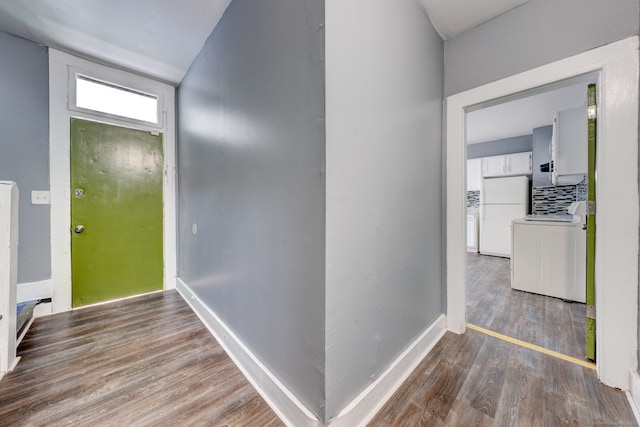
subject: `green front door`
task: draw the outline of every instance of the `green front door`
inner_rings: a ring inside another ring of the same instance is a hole
[[[72,306],[76,307],[163,289],[163,208],[162,191],[163,151],[162,136],[139,130],[72,118],[70,135],[71,147],[71,249],[72,271]]]

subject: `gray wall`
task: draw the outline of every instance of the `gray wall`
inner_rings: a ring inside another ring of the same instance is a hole
[[[470,159],[517,153],[532,151],[532,135],[524,135],[521,136],[480,143],[471,144],[467,145],[467,158]]]
[[[323,55],[324,4],[322,0],[234,0],[211,35],[179,88],[178,160],[179,176],[179,276],[234,332],[269,369],[311,410],[322,419],[324,400],[324,234],[325,190],[324,167],[325,153]],[[197,235],[192,235],[192,223],[197,224]]]
[[[532,184],[534,187],[545,186],[549,186],[553,185],[548,172],[540,172],[540,165],[551,161],[551,156],[549,150],[554,126],[550,125],[533,129],[533,152],[532,163],[533,167]]]
[[[17,182],[20,191],[19,216],[18,281],[22,283],[49,279],[51,275],[50,252],[50,212],[49,205],[31,205],[31,190],[49,190],[49,143],[48,72],[48,53],[47,48],[0,31],[0,180],[9,180]]]
[[[387,369],[390,365],[442,312],[443,274],[441,263],[443,257],[441,204],[442,192],[442,155],[441,132],[443,78],[443,44],[416,0],[326,0],[327,185],[326,368],[327,421],[332,418]]]
[[[639,33],[639,0],[532,0],[527,3],[492,20],[445,42],[445,95],[450,95],[591,49]]]

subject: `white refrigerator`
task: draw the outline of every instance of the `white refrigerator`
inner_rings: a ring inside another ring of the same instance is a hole
[[[480,209],[479,252],[484,254],[511,258],[511,228],[513,219],[522,219],[527,215],[529,200],[529,181],[526,175],[500,178],[484,178],[480,194]]]

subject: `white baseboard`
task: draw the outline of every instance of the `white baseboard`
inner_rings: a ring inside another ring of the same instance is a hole
[[[52,279],[42,280],[42,281],[17,284],[17,289],[16,300],[18,303],[22,302],[33,301],[41,299],[52,298]]]
[[[318,427],[322,425],[321,421],[299,401],[256,357],[219,317],[200,300],[182,280],[178,278],[176,288],[181,295],[211,332],[219,343],[253,386],[285,424],[296,427]]]
[[[39,304],[34,307],[33,316],[34,318],[38,317],[47,316],[52,314],[52,303],[42,303],[40,304]]]
[[[256,357],[215,313],[208,308],[179,277],[176,288],[253,386],[282,420],[289,426],[302,427],[319,427],[324,424],[300,402]],[[441,315],[399,356],[381,376],[358,396],[335,418],[328,424],[332,427],[349,427],[362,426],[369,422],[407,378],[446,332],[446,316]]]
[[[434,321],[430,327],[426,330],[399,356],[381,376],[357,397],[335,418],[329,423],[329,427],[348,427],[363,426],[367,424],[393,395],[446,332],[446,318],[444,314]]]
[[[637,422],[640,426],[640,376],[637,371],[632,371],[630,374],[630,390],[626,393],[630,404]]]

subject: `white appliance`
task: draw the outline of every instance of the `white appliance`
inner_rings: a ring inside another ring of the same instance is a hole
[[[481,254],[511,258],[511,225],[513,220],[525,217],[528,210],[529,188],[529,181],[526,175],[500,178],[484,178],[480,195],[480,217],[479,250]]]
[[[0,320],[0,378],[8,371],[12,370],[16,362],[16,313],[17,269],[18,223],[18,188],[14,182],[0,181],[0,316],[3,316]]]
[[[560,221],[530,220],[518,219],[513,222],[513,254],[511,262],[511,288],[583,303],[586,299],[586,232],[584,228],[586,215],[584,202],[575,202],[569,210],[569,217],[567,221]]]
[[[467,251],[478,253],[478,217],[477,213],[467,213]]]

